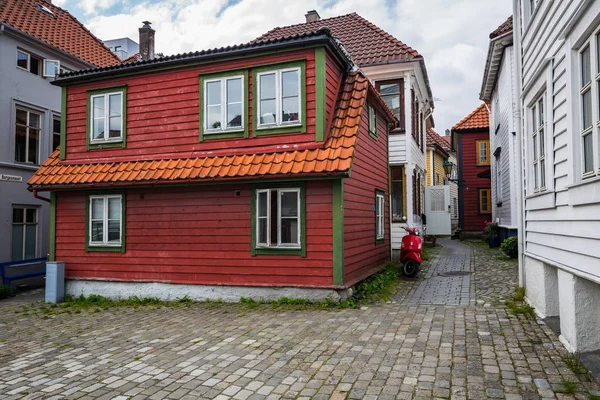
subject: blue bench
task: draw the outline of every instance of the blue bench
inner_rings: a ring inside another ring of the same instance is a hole
[[[4,285],[10,286],[11,282],[17,280],[39,276],[45,275],[46,273],[45,263],[47,260],[46,256],[42,258],[31,259],[16,261],[0,263],[0,277]],[[12,275],[6,276],[6,268],[21,265],[34,264],[37,263],[42,263],[43,269],[31,272],[19,274]]]

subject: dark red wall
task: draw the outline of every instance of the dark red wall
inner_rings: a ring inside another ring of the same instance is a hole
[[[377,123],[378,139],[374,140],[368,133],[368,107],[365,106],[362,114],[357,147],[350,177],[344,181],[344,232],[345,284],[350,285],[364,278],[383,265],[386,261],[390,260],[389,225],[388,170],[388,142],[386,122],[381,116],[381,110],[377,110]],[[384,243],[376,244],[375,221],[375,189],[379,189],[385,192],[385,238]]]
[[[477,166],[477,155],[476,140],[489,140],[489,131],[485,131],[467,132],[460,132],[459,144],[460,168],[460,177],[463,181],[459,187],[462,199],[462,206],[460,213],[462,216],[463,230],[470,231],[482,231],[485,226],[485,221],[490,221],[492,218],[492,214],[480,214],[479,209],[479,189],[491,189],[491,180],[486,178],[480,178],[476,176],[485,170],[490,169],[490,165],[482,166]]]
[[[306,182],[306,256],[251,255],[251,190],[248,184],[187,187],[163,189],[132,189],[127,191],[126,210],[126,253],[85,252],[85,194],[81,192],[57,192],[56,231],[56,259],[65,262],[67,278],[99,279],[201,284],[296,286],[330,287],[333,281],[332,258],[332,204],[331,181]],[[235,197],[235,191],[241,191],[240,197]]]

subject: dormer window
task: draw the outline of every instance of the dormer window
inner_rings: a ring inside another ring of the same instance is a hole
[[[35,3],[36,7],[44,13],[52,17],[56,18],[55,14],[47,7],[46,6],[39,3]]]

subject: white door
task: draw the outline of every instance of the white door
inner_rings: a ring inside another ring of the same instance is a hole
[[[429,235],[451,235],[451,223],[450,200],[450,187],[446,185],[444,186],[429,186],[425,188],[426,234]]]

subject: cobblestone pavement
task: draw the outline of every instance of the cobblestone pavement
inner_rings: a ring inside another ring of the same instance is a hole
[[[64,308],[71,313],[42,312],[39,304],[8,301],[0,301],[0,399],[239,399],[382,399],[591,399],[590,394],[600,395],[598,384],[581,381],[562,361],[565,351],[555,334],[543,323],[508,313],[500,300],[514,289],[514,262],[503,262],[507,267],[498,267],[497,254],[473,243],[469,252],[473,275],[469,282],[475,289],[475,303],[460,306],[401,303],[397,301],[375,304],[359,309],[327,310],[217,304],[184,304],[173,306],[116,307],[83,311]],[[415,291],[423,282],[414,281],[399,285],[399,291]],[[426,276],[441,259],[434,255],[424,269]]]

